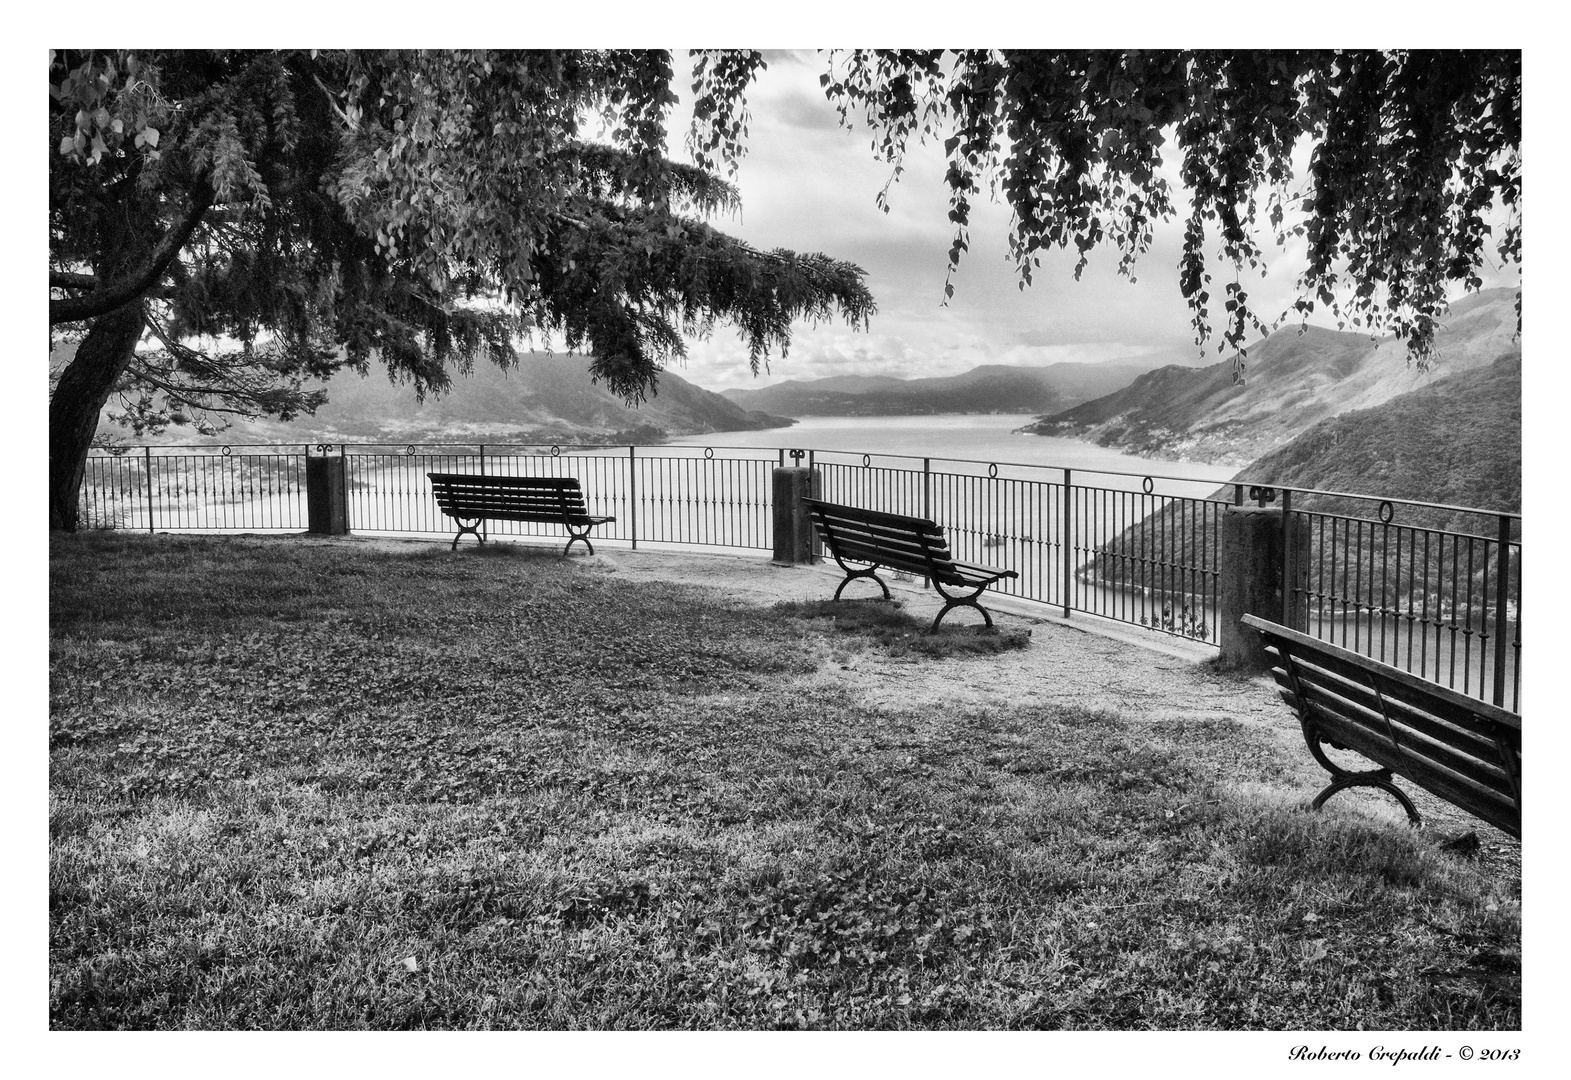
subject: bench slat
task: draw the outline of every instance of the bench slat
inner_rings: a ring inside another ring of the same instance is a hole
[[[837,538],[832,545],[833,550],[843,560],[862,562],[895,570],[925,576],[937,576],[949,583],[952,576],[943,563],[936,562],[931,564],[921,557],[891,549],[885,546]]]
[[[457,487],[471,486],[478,489],[487,490],[512,487],[520,488],[555,489],[559,488],[580,489],[580,481],[574,477],[538,476],[519,476],[460,473],[428,473],[428,478],[435,484],[442,484]]]
[[[1472,738],[1481,745],[1490,746],[1499,727],[1498,722],[1482,718],[1474,711],[1387,677],[1388,672],[1362,665],[1354,665],[1339,657],[1315,650],[1287,645],[1297,663],[1311,665],[1317,670],[1359,689],[1373,702],[1376,686],[1389,705],[1420,713],[1433,725],[1443,725]]]
[[[1418,692],[1487,720],[1520,730],[1520,716],[1492,704],[1429,681],[1336,645],[1251,615],[1243,615],[1241,621],[1264,634],[1282,639],[1291,645],[1303,646],[1320,655],[1340,660],[1362,670],[1378,672],[1384,677]]]
[[[811,499],[804,499],[800,501],[813,512],[832,522],[843,522],[850,525],[879,526],[898,532],[927,535],[942,540],[943,536],[942,528],[929,519],[853,507]]]
[[[496,498],[456,497],[448,495],[437,495],[437,503],[443,509],[474,510],[486,513],[522,512],[553,513],[558,515],[585,516],[588,509],[582,499],[564,501],[558,498]]]
[[[909,532],[901,532],[881,527],[868,527],[842,521],[823,522],[820,518],[817,524],[840,542],[854,542],[887,547],[892,551],[910,557],[921,558],[924,550],[923,542],[924,538]],[[926,550],[944,561],[951,560],[947,542],[941,537],[926,539]]]
[[[1487,749],[1488,758],[1479,757],[1432,739],[1393,718],[1390,729],[1395,732],[1395,744],[1390,761],[1381,760],[1384,765],[1412,755],[1489,790],[1507,794],[1511,793],[1511,783],[1507,772],[1493,761],[1498,754],[1493,745]],[[1320,726],[1330,734],[1332,719],[1339,725],[1350,724],[1370,732],[1388,748],[1392,741],[1381,715],[1327,691],[1325,687],[1306,681],[1300,672],[1299,684],[1304,699],[1308,701]]]
[[[1492,758],[1496,756],[1496,743],[1491,729],[1470,718],[1456,717],[1455,722],[1434,715],[1405,697],[1393,696],[1383,684],[1379,693],[1367,683],[1356,683],[1345,675],[1322,665],[1322,657],[1308,657],[1296,652],[1293,657],[1295,672],[1301,682],[1311,680],[1337,696],[1355,705],[1375,721],[1381,720],[1382,695],[1385,709],[1397,723],[1420,732],[1428,738],[1456,749],[1461,753]],[[1378,682],[1378,676],[1369,676]]]

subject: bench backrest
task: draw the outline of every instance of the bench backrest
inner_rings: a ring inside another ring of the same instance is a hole
[[[1242,621],[1260,632],[1273,661],[1273,672],[1285,700],[1298,711],[1307,708],[1325,740],[1355,751],[1514,836],[1520,836],[1520,716],[1351,651],[1247,614]]]
[[[492,519],[545,522],[576,521],[588,517],[587,507],[578,479],[570,477],[533,477],[438,473],[427,473],[437,503],[448,515]]]
[[[803,499],[801,504],[806,507],[823,541],[838,558],[875,564],[953,584],[964,583],[957,571],[942,528],[930,520],[809,499]]]

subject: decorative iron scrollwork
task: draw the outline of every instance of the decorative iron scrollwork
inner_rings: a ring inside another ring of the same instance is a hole
[[[550,452],[551,457],[561,457],[561,447],[558,445],[552,445]]]
[[[1142,491],[1148,495],[1154,493],[1154,478],[1147,476],[1142,479]]]
[[[1264,507],[1268,504],[1275,501],[1278,493],[1274,488],[1262,486],[1250,486],[1249,491],[1249,497],[1257,502],[1260,507]]]
[[[863,467],[870,467],[871,459],[869,454],[863,454]]]
[[[791,449],[789,455],[795,464],[799,466],[801,461],[806,455],[806,451],[799,449]]]
[[[414,456],[416,452],[416,448],[413,444],[406,446],[405,456]]]
[[[998,466],[995,464],[989,464],[988,471],[989,478],[996,478],[998,474]]]
[[[714,456],[714,450],[710,447],[705,447],[705,460],[713,460]]]
[[[1382,524],[1390,524],[1394,517],[1394,506],[1388,499],[1380,503],[1378,510],[1378,518]]]
[[[232,456],[232,447],[225,445],[220,448],[220,454],[225,457]]]

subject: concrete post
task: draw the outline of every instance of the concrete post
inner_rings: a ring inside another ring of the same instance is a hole
[[[802,498],[816,498],[819,490],[819,477],[817,469],[800,467],[776,467],[772,475],[773,519],[773,562],[780,565],[812,564],[817,562],[821,547],[809,516],[799,503]]]
[[[306,460],[306,472],[308,532],[314,534],[343,535],[348,533],[345,458],[341,455],[328,456],[308,456]]]
[[[1223,666],[1250,672],[1264,672],[1269,667],[1258,634],[1239,623],[1244,613],[1302,628],[1302,593],[1295,600],[1295,612],[1284,612],[1284,511],[1276,507],[1228,506],[1221,519],[1221,545],[1219,563],[1219,641]],[[1293,519],[1294,566],[1301,590],[1307,565],[1307,522],[1295,515]]]

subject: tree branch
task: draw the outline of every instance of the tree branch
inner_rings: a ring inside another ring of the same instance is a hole
[[[97,286],[98,281],[95,275],[51,270],[49,281],[50,288],[69,289],[91,289]]]
[[[157,282],[197,228],[214,197],[210,188],[203,182],[193,194],[191,207],[185,218],[169,229],[154,249],[147,263],[136,273],[108,287],[84,296],[50,300],[50,325],[91,319],[117,309],[145,294]]]

